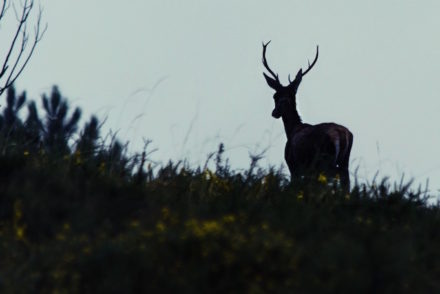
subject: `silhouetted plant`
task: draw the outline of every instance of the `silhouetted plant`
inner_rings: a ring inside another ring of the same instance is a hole
[[[38,112],[35,101],[31,101],[28,105],[28,114],[27,118],[25,122],[25,128],[26,140],[28,143],[28,149],[35,151],[41,148],[42,144],[43,124],[39,117]]]
[[[69,151],[68,141],[76,130],[78,122],[81,116],[81,112],[79,108],[76,108],[70,118],[67,117],[68,110],[69,108],[66,100],[62,98],[61,94],[57,87],[53,87],[50,99],[44,94],[42,98],[44,108],[46,112],[46,119],[44,125],[44,143],[46,148],[50,149],[51,152],[65,153]]]
[[[148,139],[144,139],[144,145],[142,153],[136,155],[135,158],[135,165],[137,165],[137,171],[134,176],[135,178],[135,182],[140,183],[147,181],[147,182],[153,180],[154,176],[153,175],[153,169],[151,166],[151,162],[152,162],[149,158],[151,154],[157,150],[158,149],[148,150],[149,146],[152,142],[152,141]],[[144,170],[144,166],[147,161],[149,161],[149,163],[146,170]]]
[[[133,158],[129,158],[127,154],[127,144],[123,145],[115,136],[112,136],[109,145],[102,144],[96,156],[96,160],[101,163],[102,170],[114,175],[118,175],[122,178],[126,178],[132,175],[134,165]]]
[[[13,132],[15,128],[21,127],[21,121],[18,116],[19,112],[24,105],[26,101],[26,93],[24,92],[18,97],[16,96],[16,92],[14,87],[10,87],[7,91],[6,99],[7,103],[0,118],[0,127],[3,132],[9,133]]]
[[[21,149],[20,147],[24,145],[25,143],[24,133],[25,129],[19,115],[20,110],[22,109],[26,101],[26,93],[24,92],[17,97],[14,87],[9,87],[7,91],[6,100],[6,105],[3,110],[0,116],[0,142],[2,153],[6,153],[8,149],[16,151]]]
[[[98,146],[99,132],[99,128],[100,128],[98,119],[94,116],[92,116],[89,122],[87,122],[83,130],[80,134],[80,138],[79,139],[76,147],[76,151],[80,152],[84,156],[88,158],[95,156]]]

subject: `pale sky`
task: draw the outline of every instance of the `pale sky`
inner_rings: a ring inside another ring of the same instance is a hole
[[[347,126],[355,136],[351,159],[351,173],[358,167],[358,178],[370,181],[379,169],[379,176],[390,176],[398,181],[402,174],[423,183],[429,176],[431,191],[440,189],[439,131],[440,69],[440,1],[378,0],[363,1],[335,0],[306,1],[302,0],[271,1],[133,0],[122,1],[110,0],[42,0],[44,19],[50,26],[29,65],[16,85],[19,90],[27,90],[31,98],[38,99],[56,83],[72,105],[82,107],[86,119],[93,113],[103,119],[108,116],[104,129],[118,131],[121,139],[130,140],[133,149],[140,150],[143,138],[153,139],[153,147],[159,148],[152,158],[161,161],[186,158],[193,164],[203,164],[209,152],[215,151],[220,141],[224,143],[233,168],[243,168],[249,165],[249,152],[259,152],[268,148],[262,165],[279,165],[284,162],[283,153],[286,140],[282,122],[271,117],[273,107],[272,90],[267,86],[262,74],[262,41],[272,40],[267,55],[271,67],[279,73],[282,81],[286,82],[288,73],[294,74],[314,57],[316,44],[320,45],[320,57],[315,67],[303,80],[297,95],[298,109],[305,123],[335,122]],[[11,30],[13,23],[0,26],[0,49],[4,50],[5,33]]]

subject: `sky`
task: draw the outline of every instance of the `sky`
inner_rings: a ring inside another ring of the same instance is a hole
[[[238,170],[249,166],[249,155],[265,151],[261,166],[285,164],[283,157],[286,140],[281,120],[272,119],[273,93],[263,78],[262,42],[272,40],[268,48],[267,57],[272,69],[279,73],[282,82],[287,82],[288,73],[293,75],[314,58],[316,45],[320,48],[319,60],[313,69],[303,80],[297,95],[297,106],[303,121],[308,123],[335,122],[348,127],[355,136],[349,170],[362,181],[371,181],[379,170],[379,177],[390,176],[393,181],[399,181],[402,176],[424,184],[429,177],[431,191],[439,193],[440,185],[440,161],[438,155],[440,149],[439,114],[440,39],[438,35],[440,1],[381,0],[359,1],[348,0],[222,1],[182,0],[88,0],[41,0],[44,21],[48,23],[48,29],[29,65],[16,84],[18,91],[27,90],[29,98],[40,100],[41,95],[57,84],[72,106],[81,106],[86,120],[93,113],[106,122],[103,129],[115,131],[122,140],[129,140],[132,150],[141,150],[144,139],[152,139],[151,148],[158,148],[151,156],[156,161],[165,163],[169,159],[187,159],[193,165],[203,164],[209,153],[215,151],[219,143],[223,142],[232,167]],[[7,22],[0,27],[0,50],[4,50],[7,33],[13,30],[15,23]]]

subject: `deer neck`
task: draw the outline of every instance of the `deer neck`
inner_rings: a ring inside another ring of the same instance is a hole
[[[282,114],[282,118],[287,138],[289,140],[292,136],[294,132],[295,128],[303,124],[298,112],[295,104],[291,104],[293,105],[286,111]]]

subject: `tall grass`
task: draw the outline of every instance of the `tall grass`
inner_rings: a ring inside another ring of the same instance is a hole
[[[342,192],[337,181],[321,176],[310,184],[292,186],[279,170],[259,167],[257,158],[252,158],[249,170],[242,172],[235,172],[223,158],[222,144],[212,158],[215,168],[190,168],[183,162],[171,162],[155,169],[149,165],[146,151],[128,157],[123,144],[114,139],[106,143],[101,140],[98,120],[92,117],[81,130],[78,126],[80,111],[76,110],[69,116],[67,102],[55,88],[45,103],[46,117],[40,118],[34,102],[28,103],[28,117],[22,120],[19,112],[25,104],[11,89],[8,93],[7,105],[0,121],[0,293],[164,293],[169,292],[190,293],[435,293],[440,291],[440,211],[438,205],[427,205],[427,194],[403,184],[394,186],[386,180],[369,184],[356,184],[349,193]]]

